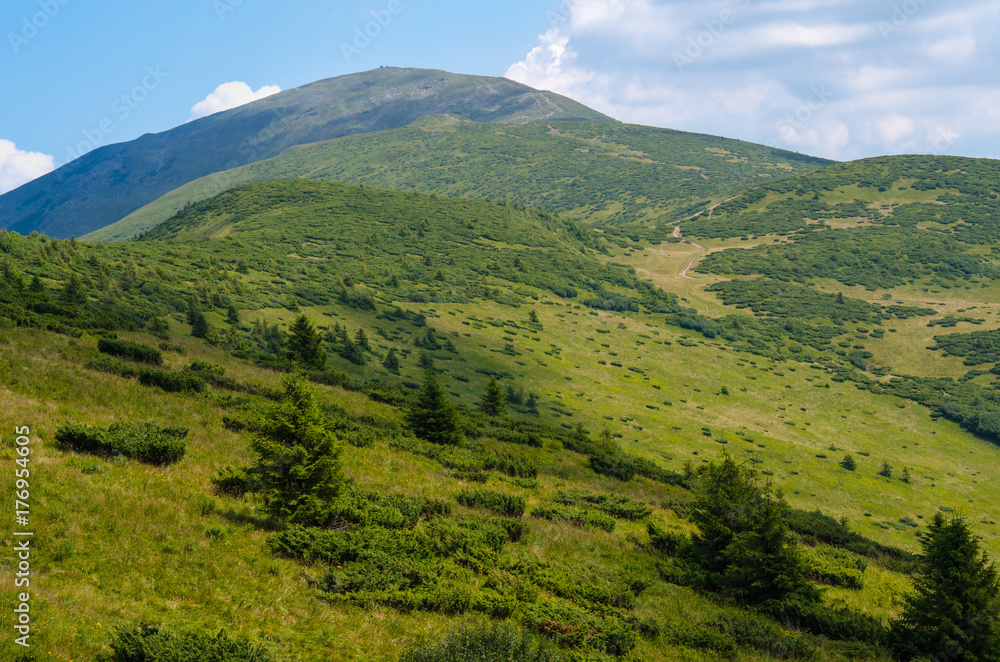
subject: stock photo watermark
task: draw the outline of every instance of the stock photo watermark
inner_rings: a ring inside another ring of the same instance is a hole
[[[72,0],[40,0],[37,5],[38,11],[23,17],[19,32],[12,31],[8,33],[8,39],[14,53],[19,54],[21,49],[37,36],[60,12],[63,6],[69,4]]]
[[[340,49],[347,62],[351,63],[354,58],[361,55],[363,51],[371,45],[393,21],[395,17],[402,13],[403,7],[401,0],[391,0],[383,9],[371,11],[372,19],[363,25],[356,27],[352,42],[341,42]]]
[[[892,35],[902,30],[919,12],[923,7],[927,4],[928,0],[905,0],[903,3],[892,5],[892,12],[889,17],[878,22],[877,26],[884,39],[888,40]]]
[[[29,648],[32,626],[30,585],[32,548],[31,539],[34,535],[29,522],[31,511],[30,483],[31,473],[29,466],[31,450],[30,427],[21,426],[14,429],[16,437],[14,445],[16,455],[14,472],[15,476],[15,517],[16,527],[13,534],[15,540],[14,549],[16,564],[14,587],[20,591],[15,595],[14,616],[14,630],[20,636],[13,639],[16,645]]]
[[[82,134],[84,139],[75,145],[67,148],[66,163],[69,163],[105,144],[106,140],[116,131],[119,122],[125,121],[170,75],[159,66],[148,66],[141,82],[114,100],[110,107],[110,114],[102,119],[93,128],[84,130]]]
[[[213,0],[213,7],[220,21],[224,21],[228,14],[235,12],[244,2],[244,0]]]
[[[814,118],[815,114],[821,110],[831,99],[833,93],[822,84],[810,88],[810,95],[795,111],[787,114],[777,124],[778,132],[783,138],[787,138],[802,128]]]
[[[674,62],[678,72],[683,72],[684,68],[693,64],[715,45],[716,41],[721,38],[732,24],[736,22],[740,14],[748,10],[751,4],[750,0],[735,0],[715,17],[702,21],[704,29],[695,35],[689,36],[685,49],[674,51],[673,56]]]

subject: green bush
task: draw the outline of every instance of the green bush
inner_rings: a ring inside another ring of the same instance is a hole
[[[154,423],[116,423],[105,429],[72,424],[65,424],[57,430],[56,440],[62,444],[79,452],[85,452],[109,457],[122,456],[133,458],[148,464],[163,465],[174,463],[182,459],[186,451],[184,439],[189,432],[185,428],[162,428]]]
[[[231,639],[223,630],[213,637],[208,635],[187,633],[177,634],[161,631],[154,626],[141,625],[137,628],[116,627],[110,646],[113,652],[110,658],[111,662],[271,662],[273,658],[262,645],[254,645],[244,638]]]
[[[546,519],[552,521],[564,521],[583,526],[597,528],[610,533],[615,529],[615,519],[603,513],[592,510],[577,508],[569,508],[556,505],[541,505],[534,508],[531,513],[532,517]]]
[[[855,589],[862,589],[864,572],[867,566],[867,559],[851,552],[831,547],[819,547],[807,558],[812,578],[816,581],[826,585]]]
[[[98,349],[101,353],[140,362],[159,366],[162,365],[162,355],[159,350],[143,345],[131,342],[106,338],[100,338],[98,341]]]
[[[590,505],[615,518],[635,521],[644,519],[652,513],[652,509],[648,504],[626,498],[622,496],[595,493],[582,490],[560,491],[555,498],[556,502],[566,505]]]
[[[565,658],[555,647],[532,634],[508,623],[480,623],[469,626],[465,626],[451,633],[439,644],[418,643],[407,648],[399,658],[400,662],[557,662]]]
[[[525,501],[522,497],[489,490],[481,489],[479,490],[464,490],[458,494],[457,501],[461,504],[471,508],[480,508],[489,510],[497,514],[514,517],[521,517],[525,509]]]
[[[246,468],[236,468],[227,466],[218,471],[216,475],[211,478],[211,483],[216,494],[229,496],[237,498],[243,498],[248,492],[253,490],[254,481]]]

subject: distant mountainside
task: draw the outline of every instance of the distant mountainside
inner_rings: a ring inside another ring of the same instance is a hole
[[[613,120],[572,100],[550,92],[541,92],[507,79],[453,74],[442,71],[406,68],[385,68],[324,80],[287,91],[244,106],[203,118],[157,134],[148,134],[130,142],[101,147],[43,177],[0,197],[0,227],[26,234],[36,230],[54,237],[86,234],[121,219],[133,211],[194,179],[275,156],[292,146],[350,135],[405,126],[426,115],[447,113],[486,123],[516,124],[537,120],[560,119]]]
[[[451,114],[426,116],[407,127],[347,137],[290,148],[277,157],[193,181],[138,210],[117,223],[85,236],[86,240],[127,240],[158,225],[186,206],[245,183],[292,178],[323,179],[391,189],[537,206],[591,220],[615,223],[675,221],[752,186],[828,165],[830,161],[736,140],[656,128],[601,121],[542,120],[514,126],[479,123]]]

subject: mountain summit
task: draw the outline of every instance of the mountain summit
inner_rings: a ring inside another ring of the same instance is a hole
[[[129,142],[101,147],[46,175],[0,197],[0,227],[26,234],[36,230],[57,238],[86,234],[120,219],[166,193],[200,177],[274,157],[292,146],[405,126],[429,114],[452,114],[479,122],[518,124],[547,119],[575,119],[615,121],[564,96],[537,90],[504,78],[453,74],[444,71],[408,68],[383,68],[319,81],[197,120],[161,133],[148,134]]]

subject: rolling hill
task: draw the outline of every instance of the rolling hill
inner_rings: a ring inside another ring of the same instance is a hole
[[[117,223],[87,235],[87,240],[126,240],[157,225],[188,205],[244,183],[291,178],[324,179],[376,187],[536,206],[596,223],[661,225],[688,216],[762,181],[779,179],[827,165],[832,162],[741,141],[634,125],[590,121],[544,120],[512,126],[478,123],[455,115],[425,116],[410,126],[291,148],[277,157],[196,180],[139,209]]]
[[[996,492],[1000,448],[981,431],[949,418],[950,407],[893,389],[891,378],[916,374],[923,359],[957,370],[948,395],[990,391],[988,371],[963,381],[962,361],[992,356],[986,339],[953,339],[948,316],[981,317],[980,330],[993,330],[1000,311],[984,246],[961,242],[977,270],[961,277],[908,251],[897,258],[904,267],[930,270],[886,291],[845,284],[809,253],[791,274],[734,276],[726,255],[810,245],[803,234],[756,233],[723,238],[693,236],[701,217],[680,225],[708,254],[689,279],[677,274],[699,247],[675,237],[637,238],[536,209],[320,181],[276,180],[240,186],[186,208],[136,241],[100,244],[0,233],[0,325],[3,425],[31,427],[37,471],[32,493],[39,555],[38,626],[41,660],[100,656],[114,627],[153,622],[171,633],[233,634],[262,645],[275,660],[397,659],[402,647],[480,618],[511,619],[561,645],[567,660],[889,659],[883,632],[911,586],[913,553],[934,512],[974,513],[975,529],[993,555],[1000,549]],[[798,546],[823,590],[822,603],[796,626],[726,604],[676,574],[670,545],[694,529],[686,509],[698,493],[694,476],[725,450],[781,488],[793,509]],[[281,399],[281,374],[290,367],[287,331],[302,314],[318,329],[327,358],[312,374],[320,409],[344,446],[344,472],[352,482],[341,508],[342,529],[325,533],[287,529],[261,516],[256,497],[217,490],[218,474],[250,463],[255,417]],[[74,448],[55,437],[66,424],[108,427],[129,421],[187,428],[186,455],[163,466]],[[404,413],[429,368],[461,414],[466,440],[458,446],[439,446],[414,438]],[[878,356],[920,329],[942,336],[937,350],[909,349],[895,364]],[[508,401],[508,417],[491,417],[477,407],[490,378],[498,379]],[[814,192],[790,186],[792,197],[836,206],[839,186]],[[963,193],[949,184],[956,208],[992,199],[993,189]],[[947,162],[939,171],[971,181],[975,163]],[[900,191],[875,185],[869,206],[886,206]],[[851,232],[847,207],[820,232]],[[742,211],[760,215],[770,192]],[[945,238],[936,225],[922,228],[936,242]]]
[[[614,121],[565,97],[535,90],[507,79],[453,74],[437,70],[385,68],[319,81],[250,104],[187,123],[163,133],[145,135],[133,141],[99,147],[49,174],[0,197],[0,226],[25,234],[35,230],[54,237],[82,236],[118,220],[164,194],[197,178],[278,155],[288,147],[350,135],[405,126],[428,114],[451,113],[479,122],[518,124],[535,120],[568,119]]]

